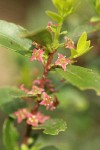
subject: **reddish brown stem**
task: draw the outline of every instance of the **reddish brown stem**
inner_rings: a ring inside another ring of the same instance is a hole
[[[29,125],[27,124],[26,128],[26,132],[24,136],[23,143],[26,144],[28,143],[28,138],[30,137],[31,129],[31,125]],[[32,108],[31,112],[33,115],[36,114],[37,110],[38,112],[39,102],[36,102],[33,109]]]
[[[51,63],[52,63],[53,57],[56,51],[55,49],[51,54],[50,52],[46,65],[44,66],[44,70],[43,75],[41,79],[40,86],[42,88],[44,88],[46,79],[47,79],[47,76],[49,72]],[[31,130],[31,125],[27,125],[26,130],[26,131],[23,141],[24,144],[27,144],[29,136],[30,136]],[[38,110],[39,106],[39,101],[37,101],[34,106],[32,110],[31,111],[32,114],[36,114]]]
[[[46,78],[47,78],[48,73],[50,69],[50,66],[52,62],[53,57],[56,51],[55,49],[52,53],[50,53],[48,60],[45,66],[44,67],[44,71],[43,75],[41,79],[41,82],[40,87],[43,88],[44,88]]]

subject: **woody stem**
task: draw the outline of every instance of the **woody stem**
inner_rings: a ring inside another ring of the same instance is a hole
[[[40,81],[40,88],[43,88],[44,90],[46,80],[49,72],[51,68],[51,66],[50,66],[52,62],[54,54],[55,54],[56,50],[56,48],[54,48],[57,43],[58,45],[59,41],[60,31],[61,31],[63,20],[60,22],[59,23],[59,24],[57,28],[57,30],[55,34],[53,43],[51,43],[55,46],[51,48],[54,49],[53,52],[49,53],[49,55],[46,65],[44,67],[44,71],[42,77]],[[29,125],[27,125],[26,132],[24,138],[23,143],[27,144],[28,140],[29,137],[32,130],[31,126]],[[32,114],[34,114],[38,111],[39,107],[39,101],[37,101],[34,106],[32,110],[31,111]]]
[[[51,54],[50,52],[46,65],[44,66],[44,70],[43,75],[41,79],[40,87],[43,88],[44,88],[46,79],[50,69],[50,66],[52,62],[53,57],[56,51],[55,49]],[[24,136],[23,143],[26,144],[28,143],[28,139],[30,136],[30,134],[32,130],[31,125],[27,125],[26,130],[26,132]],[[38,111],[39,105],[39,101],[37,101],[34,106],[32,110],[31,111],[32,114],[34,114]]]
[[[45,82],[50,69],[50,66],[54,55],[56,51],[55,49],[53,52],[49,54],[48,60],[45,66],[44,65],[44,70],[43,75],[41,79],[40,87],[43,88],[44,88]]]

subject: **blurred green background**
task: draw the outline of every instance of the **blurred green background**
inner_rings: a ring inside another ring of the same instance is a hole
[[[50,136],[41,134],[38,142],[57,145],[60,150],[100,150],[100,97],[96,96],[96,94],[93,90],[81,91],[68,84],[63,87],[63,93],[58,92],[58,96],[61,102],[61,105],[55,111],[50,113],[53,117],[57,117],[65,119],[69,128],[66,131],[61,133],[57,136]],[[40,29],[46,27],[49,20],[45,13],[46,10],[53,10],[55,9],[52,4],[51,0],[4,0],[0,0],[0,19],[10,21],[25,27],[29,30],[35,30]],[[16,53],[9,50],[3,49],[5,48],[0,47],[0,87],[10,85],[14,85],[16,86],[23,83],[27,86],[31,86],[31,81],[37,77],[38,75],[41,76],[42,70],[42,66],[36,62],[30,63],[28,58],[23,57]],[[90,19],[94,16],[96,16],[95,5],[94,7],[95,0],[77,0],[76,7],[73,14],[70,15],[66,20],[64,24],[64,28],[65,28],[69,31],[74,33],[75,29],[80,25],[80,30],[85,30],[84,26],[90,24]],[[94,69],[100,74],[100,30],[89,35],[89,39],[91,39],[91,43],[94,47],[89,53],[79,58],[76,64],[82,66]],[[0,150],[5,150],[2,143],[2,128],[3,122],[6,116],[0,112]],[[57,83],[56,78],[53,78],[53,82],[56,84]],[[72,36],[73,40],[77,40],[76,39],[78,35],[76,37]]]

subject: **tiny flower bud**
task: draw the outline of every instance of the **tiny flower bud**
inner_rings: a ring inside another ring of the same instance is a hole
[[[19,88],[26,93],[28,93],[30,91],[24,87],[24,84],[22,84],[22,86],[21,84]]]
[[[40,85],[41,81],[38,79],[33,81],[33,85]]]
[[[38,49],[40,49],[42,46],[36,42],[34,41],[33,40],[33,45]]]
[[[59,24],[53,24],[51,20],[50,22],[48,22],[47,28],[50,32],[54,32],[54,31],[58,25]]]
[[[66,37],[65,38],[65,48],[74,49],[75,49],[74,43],[70,38]]]

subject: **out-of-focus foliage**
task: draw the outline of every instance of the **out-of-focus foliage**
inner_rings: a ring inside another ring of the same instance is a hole
[[[68,127],[67,131],[64,133],[62,133],[56,137],[56,136],[52,137],[47,135],[41,135],[37,144],[40,144],[47,143],[47,147],[49,150],[48,145],[53,145],[53,144],[58,148],[53,148],[56,150],[56,149],[63,150],[67,149],[70,150],[100,150],[100,97],[96,96],[95,92],[91,90],[85,91],[86,92],[81,92],[77,89],[75,87],[75,92],[72,91],[73,87],[67,90],[65,85],[63,90],[67,93],[60,97],[60,93],[58,93],[60,100],[66,102],[66,108],[62,101],[61,104],[61,109],[59,106],[58,108],[52,115],[60,118],[61,117],[67,121]],[[64,26],[65,30],[67,28],[74,35],[71,35],[72,38],[76,40],[78,36],[79,37],[86,27],[87,31],[89,31],[88,25],[90,25],[90,20],[93,16],[97,16],[97,13],[95,7],[95,0],[77,0],[78,4],[74,14],[70,15],[66,20]],[[49,9],[55,10],[52,6],[51,1],[43,0],[33,2],[36,4],[32,5],[32,3],[28,9],[26,23],[27,28],[35,30],[35,28],[42,28],[46,26],[48,21],[49,21],[48,17],[44,14],[44,10]],[[92,51],[86,55],[79,58],[77,64],[81,66],[81,65],[90,68],[94,69],[100,73],[100,31],[88,35],[90,40],[91,38],[92,42],[91,45],[95,45]],[[16,61],[18,65],[19,70],[18,71],[18,79],[21,82],[17,84],[20,84],[23,80],[26,85],[30,86],[29,81],[31,82],[31,78],[36,78],[38,74],[42,72],[40,64],[37,63],[37,68],[35,68],[35,64],[34,62],[32,67],[26,58],[26,61],[25,58],[21,59],[19,58],[22,56],[15,56]],[[31,68],[31,76],[29,72],[30,69],[28,68]],[[95,23],[92,27],[94,28],[96,25]],[[3,149],[3,145],[0,149],[4,150]],[[70,97],[72,97],[71,99],[70,101]],[[63,107],[64,105],[64,109],[62,109]],[[39,68],[39,70],[36,69]],[[80,29],[79,27],[80,24]],[[66,52],[67,54],[67,49]],[[79,107],[74,107],[77,106]],[[85,108],[87,109],[82,109]],[[2,122],[2,117],[1,120]],[[1,141],[1,136],[0,139]],[[59,147],[58,145],[59,142]]]
[[[10,119],[9,119],[5,121],[3,128],[3,138],[4,144],[7,150],[19,150],[18,146],[16,142],[18,140],[18,136],[19,136],[17,131]]]
[[[32,44],[31,40],[29,40],[24,38],[24,39],[22,38],[24,35],[28,33],[28,31],[23,28],[12,23],[7,23],[6,21],[0,20],[0,44],[5,47],[12,50],[16,51],[24,55],[28,55],[26,54],[29,53],[29,49],[30,49]]]

